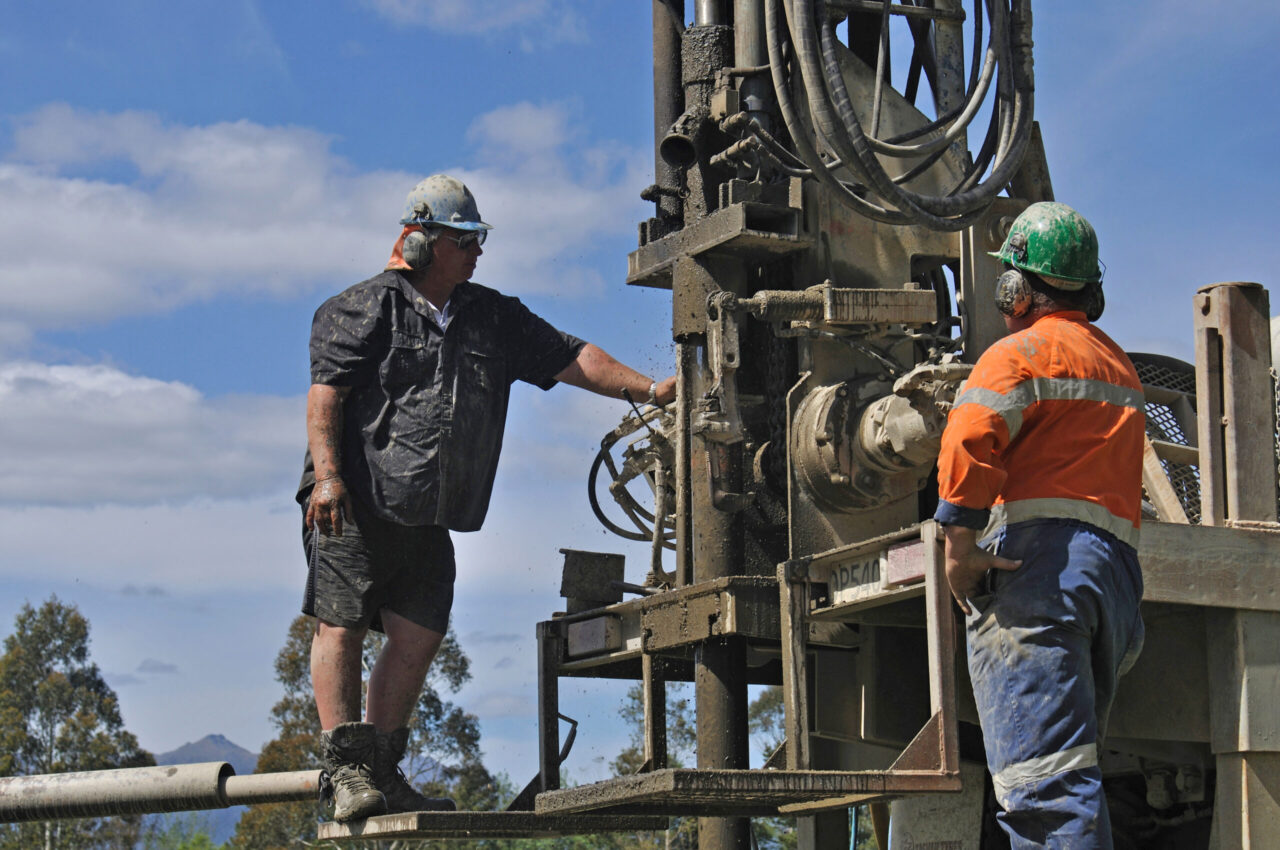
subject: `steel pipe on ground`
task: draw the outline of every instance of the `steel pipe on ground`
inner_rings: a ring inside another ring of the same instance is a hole
[[[0,778],[0,822],[24,822],[212,809],[261,803],[315,800],[319,795],[322,770],[236,776],[231,765],[224,762],[204,763]]]

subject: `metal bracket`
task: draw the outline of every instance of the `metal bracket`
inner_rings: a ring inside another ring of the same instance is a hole
[[[526,811],[533,811],[535,796],[543,790],[542,783],[543,774],[539,772],[521,791],[506,808],[507,812]],[[570,729],[559,751],[557,761],[557,767],[567,759],[575,740],[579,722],[557,711],[557,719],[570,723]]]
[[[736,298],[732,292],[716,291],[709,296],[707,302],[707,352],[713,384],[696,406],[692,431],[707,441],[734,445],[744,439],[744,430],[739,408],[736,374],[741,362],[737,317],[733,308]]]

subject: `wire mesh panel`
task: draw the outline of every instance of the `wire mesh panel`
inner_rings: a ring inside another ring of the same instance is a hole
[[[1194,365],[1173,358],[1147,354],[1131,354],[1139,379],[1148,392],[1145,406],[1147,435],[1151,440],[1194,447],[1196,438],[1194,418],[1196,391]],[[1161,463],[1190,523],[1199,524],[1201,520],[1199,468],[1195,465],[1179,463],[1162,458]],[[1152,387],[1164,392],[1152,392]]]

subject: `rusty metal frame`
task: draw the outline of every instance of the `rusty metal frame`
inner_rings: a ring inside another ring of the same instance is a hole
[[[779,566],[779,597],[786,720],[785,769],[729,770],[652,769],[637,775],[538,794],[534,810],[541,814],[597,813],[732,816],[787,814],[804,815],[915,793],[960,791],[959,754],[955,672],[956,624],[945,574],[938,526],[930,520],[912,529]],[[897,586],[886,588],[877,601],[882,605],[922,595],[925,599],[931,717],[888,769],[859,771],[811,770],[809,757],[806,653],[811,613],[809,609],[813,574],[827,564],[906,542],[912,546],[911,555],[918,559],[918,571],[892,576]],[[646,727],[646,753],[658,752],[659,742],[648,738],[654,731]]]
[[[1269,299],[1266,290],[1257,283],[1225,283],[1203,287],[1195,296],[1196,376],[1201,474],[1202,524],[1223,525],[1227,519],[1277,521],[1275,462],[1259,467],[1256,461],[1274,454],[1275,404],[1271,389],[1268,323]]]
[[[554,622],[540,622],[537,626],[537,671],[539,742],[539,772],[541,791],[559,788],[560,745],[559,740],[558,665],[563,652],[563,636]]]
[[[767,258],[785,255],[810,248],[815,240],[804,234],[798,202],[791,206],[757,202],[742,202],[720,209],[678,231],[642,246],[628,256],[627,284],[667,289],[672,288],[673,267],[679,259],[711,253],[731,254],[739,259],[747,257]]]
[[[650,596],[632,599],[590,611],[564,616],[539,625],[548,631],[545,641],[553,635],[561,642],[546,663],[560,675],[600,676],[599,668],[626,662],[636,667],[627,678],[640,678],[639,666],[644,655],[680,651],[712,638],[739,636],[754,641],[777,641],[779,632],[776,584],[772,578],[747,576],[728,576],[685,586]],[[570,646],[574,635],[605,634],[606,630],[589,631],[582,626],[601,619],[611,619],[617,622],[617,647],[602,646],[595,651]]]
[[[945,574],[940,528],[932,519],[911,530],[844,547],[812,557],[784,563],[779,569],[783,626],[783,669],[787,768],[802,771],[810,764],[809,730],[811,715],[806,657],[810,620],[824,618],[821,610],[811,610],[812,581],[823,567],[843,560],[883,552],[895,543],[918,541],[922,562],[923,589],[914,575],[883,576],[884,588],[856,607],[873,607],[923,593],[925,599],[931,717],[889,768],[882,771],[857,771],[854,775],[879,779],[884,790],[879,796],[888,797],[909,793],[960,791],[958,723],[955,674],[956,622]],[[857,793],[781,806],[781,813],[802,814],[847,807],[871,798]]]
[[[1240,523],[1273,528],[1277,517],[1275,446],[1276,420],[1269,327],[1270,308],[1268,291],[1257,283],[1233,282],[1202,287],[1195,296],[1196,378],[1203,525],[1218,526]],[[1211,844],[1224,847],[1255,847],[1272,845],[1280,825],[1280,743],[1280,725],[1271,688],[1280,655],[1280,617],[1274,612],[1274,590],[1259,585],[1257,570],[1237,572],[1232,584],[1251,584],[1243,596],[1259,605],[1212,609],[1205,613],[1210,703],[1211,746],[1216,763],[1216,797]],[[1231,542],[1248,540],[1247,531],[1230,529]],[[1264,542],[1276,532],[1258,532]]]
[[[730,576],[539,623],[537,628],[539,727],[539,783],[543,792],[559,790],[560,751],[558,682],[560,675],[596,675],[609,666],[638,663],[645,709],[644,748],[646,771],[657,771],[666,767],[665,684],[672,672],[664,653],[679,653],[708,640],[732,636],[775,642],[779,634],[776,584],[770,578]],[[607,618],[620,622],[624,645],[592,655],[569,659],[567,635],[572,628]]]

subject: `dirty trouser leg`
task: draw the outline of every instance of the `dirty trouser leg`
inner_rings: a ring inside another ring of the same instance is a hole
[[[969,666],[984,736],[988,764],[1002,809],[999,819],[1014,848],[1111,848],[1111,832],[1097,757],[1117,679],[1135,661],[1144,634],[1137,606],[1141,596],[1141,578],[1134,550],[1086,524],[1057,520],[1020,523],[1006,529],[996,549],[1004,557],[1023,560],[1022,568],[994,576],[994,592],[974,601],[974,612],[967,620]]]

